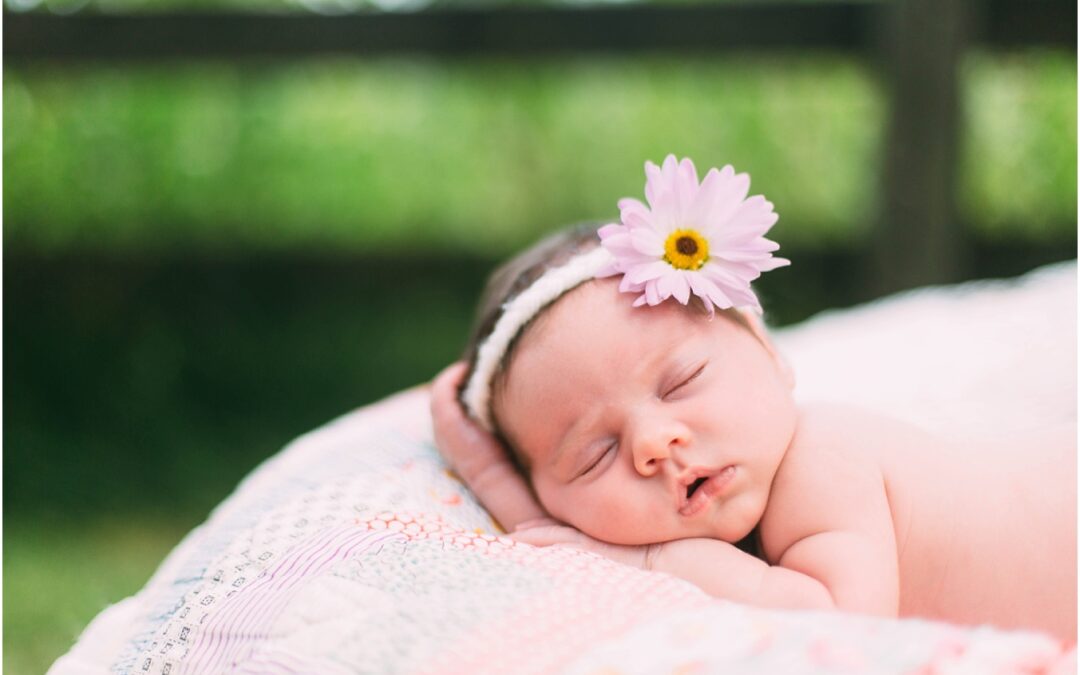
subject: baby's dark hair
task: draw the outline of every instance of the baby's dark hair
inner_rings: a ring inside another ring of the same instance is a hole
[[[498,267],[490,276],[480,299],[463,358],[469,365],[463,383],[468,382],[475,370],[478,351],[495,329],[507,303],[527,289],[549,270],[562,265],[578,254],[595,248],[600,242],[597,232],[601,222],[583,222],[555,232],[519,253]],[[518,468],[528,477],[530,468],[528,460],[506,437],[500,428],[496,418],[493,414],[494,434],[509,451]],[[493,389],[506,372],[519,339],[534,321],[524,324],[505,350],[491,384]]]

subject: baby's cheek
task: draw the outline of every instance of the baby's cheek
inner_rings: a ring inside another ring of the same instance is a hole
[[[661,519],[656,513],[651,514],[644,511],[642,501],[618,496],[609,496],[604,499],[595,501],[591,508],[583,510],[578,528],[593,537],[610,543],[628,545],[637,545],[657,542],[669,538],[664,532],[659,531]]]
[[[561,484],[555,481],[546,482],[540,477],[533,483],[541,504],[550,515],[592,537],[609,543],[631,545],[653,543],[674,537],[665,524],[671,513],[662,513],[655,496],[642,491],[634,483],[618,480],[618,476],[606,476],[587,484]]]
[[[585,531],[584,526],[592,512],[591,504],[580,495],[573,494],[575,491],[565,486],[546,484],[539,480],[534,480],[534,487],[540,504],[551,516],[580,530]]]
[[[626,527],[623,516],[620,512],[620,505],[598,495],[593,495],[587,490],[569,488],[556,489],[537,486],[537,493],[542,506],[554,517],[595,538],[610,542],[614,536]]]

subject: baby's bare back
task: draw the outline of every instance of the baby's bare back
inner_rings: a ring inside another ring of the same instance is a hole
[[[779,471],[761,531],[768,551],[770,519],[775,533],[796,509],[813,509],[814,502],[798,495],[821,490],[839,475],[859,476],[871,489],[885,490],[890,518],[896,542],[899,583],[899,614],[973,624],[990,624],[1007,628],[1038,628],[1072,641],[1076,636],[1076,423],[1060,428],[993,440],[944,441],[907,424],[860,410],[827,406],[809,406],[803,413],[800,432],[785,461],[792,468]],[[798,531],[772,535],[774,552],[785,549],[784,538],[797,539]],[[868,460],[878,469],[845,472],[842,465],[865,466]],[[852,504],[848,508],[859,511],[869,505]]]
[[[878,449],[897,533],[900,580],[900,613],[970,623],[989,623],[1004,627],[1038,627],[1070,640],[1076,637],[1076,423],[1066,427],[998,439],[940,442],[913,430],[896,427],[896,441],[883,443]]]

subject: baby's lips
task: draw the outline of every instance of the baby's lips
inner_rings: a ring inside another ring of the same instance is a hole
[[[686,470],[679,475],[676,484],[677,509],[681,509],[686,506],[689,500],[686,493],[690,485],[700,478],[707,478],[719,472],[719,469],[710,469],[705,467],[695,466]]]
[[[706,479],[690,497],[682,496],[679,511],[683,516],[694,515],[703,507],[705,503],[712,500],[725,490],[735,474],[736,469],[735,465],[727,465],[721,470],[700,476]]]

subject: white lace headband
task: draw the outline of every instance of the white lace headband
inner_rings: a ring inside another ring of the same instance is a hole
[[[549,269],[529,287],[506,303],[493,331],[478,349],[473,372],[462,394],[462,400],[471,416],[489,431],[495,430],[490,405],[492,380],[510,344],[524,326],[544,308],[572,289],[593,278],[613,261],[613,256],[607,249],[598,246],[590,251],[577,255],[560,267]]]

